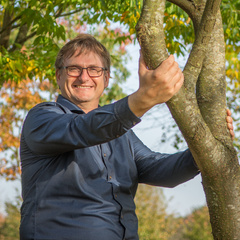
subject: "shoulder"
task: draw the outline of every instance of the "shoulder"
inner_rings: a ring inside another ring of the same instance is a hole
[[[59,113],[71,113],[71,112],[68,108],[57,102],[43,102],[41,103],[40,103],[33,107],[29,112],[30,114],[34,112],[45,111],[49,111]]]

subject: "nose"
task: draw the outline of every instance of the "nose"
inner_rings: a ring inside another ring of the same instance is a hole
[[[83,68],[81,73],[79,77],[78,78],[83,81],[88,81],[89,80],[89,76],[87,70],[88,69]]]

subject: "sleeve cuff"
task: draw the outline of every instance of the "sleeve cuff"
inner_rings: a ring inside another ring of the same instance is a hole
[[[116,102],[114,107],[114,111],[116,116],[125,127],[129,129],[133,127],[140,122],[141,122],[141,119],[136,116],[130,109],[128,103],[128,97],[126,97]]]

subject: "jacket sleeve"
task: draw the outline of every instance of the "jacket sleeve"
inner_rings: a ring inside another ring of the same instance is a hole
[[[125,98],[115,103],[101,107],[86,114],[78,114],[68,111],[68,113],[64,112],[64,108],[60,105],[56,103],[45,103],[38,105],[31,110],[29,112],[25,120],[22,132],[22,142],[26,143],[30,150],[38,154],[54,154],[54,155],[80,148],[88,147],[109,141],[122,135],[141,120],[135,116],[128,107],[127,98]]]
[[[166,187],[174,187],[193,178],[200,173],[189,149],[185,151],[172,154],[164,154],[152,151],[142,143],[132,131],[130,131],[133,144],[134,152],[134,158],[138,171],[139,183],[143,183],[157,186]]]

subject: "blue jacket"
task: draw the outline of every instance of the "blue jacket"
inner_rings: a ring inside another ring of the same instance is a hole
[[[138,240],[138,223],[135,211],[134,197],[139,183],[144,183],[158,186],[173,187],[190,179],[199,173],[189,150],[171,155],[153,152],[144,145],[130,129],[141,120],[130,111],[126,98],[114,103],[94,110],[86,114],[75,105],[60,95],[57,102],[51,102],[41,103],[29,111],[22,129],[20,153],[22,168],[22,190],[23,202],[21,210],[21,217],[20,236],[22,240],[32,239],[65,240]]]

